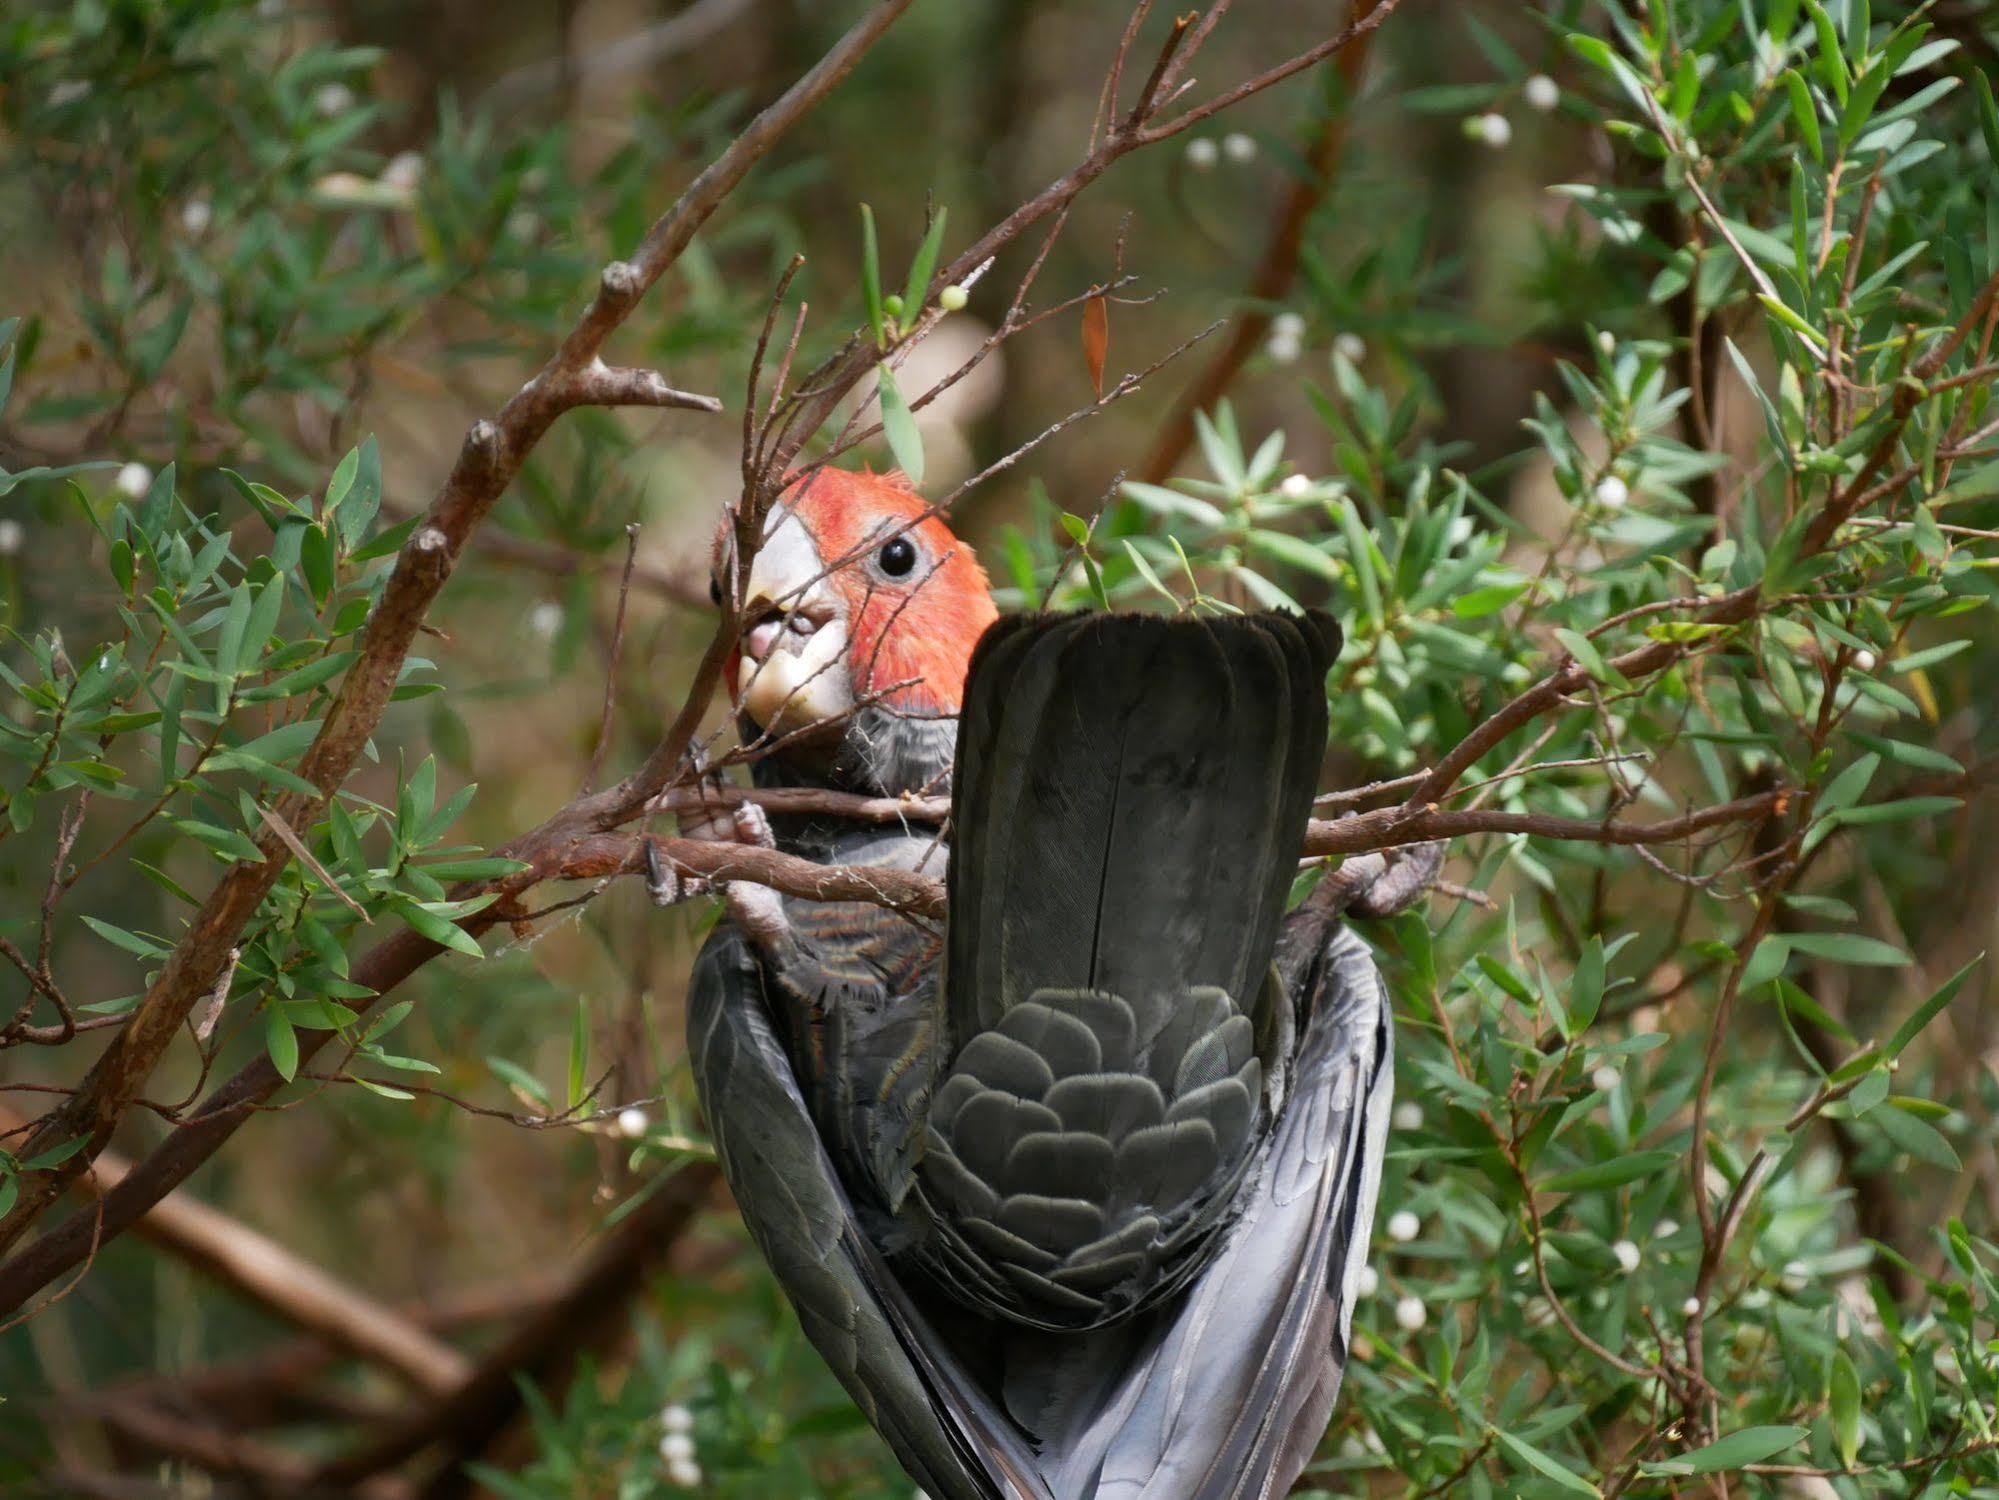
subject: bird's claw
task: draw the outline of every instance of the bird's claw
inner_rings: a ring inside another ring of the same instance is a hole
[[[643,842],[647,894],[656,906],[665,907],[708,893],[710,886],[704,878],[681,872],[668,865],[656,842],[648,837]]]

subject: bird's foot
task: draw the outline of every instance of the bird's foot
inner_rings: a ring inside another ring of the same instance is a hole
[[[667,907],[689,899],[707,894],[711,888],[707,879],[680,871],[670,867],[654,839],[644,838],[643,843],[646,887],[649,897],[656,906]]]
[[[1372,852],[1348,858],[1324,880],[1314,899],[1334,912],[1362,919],[1386,919],[1413,908],[1436,884],[1444,863],[1446,844],[1440,840],[1383,853]]]
[[[1349,909],[1353,915],[1364,918],[1381,919],[1396,916],[1418,904],[1436,884],[1443,868],[1447,845],[1441,840],[1394,851],[1380,875],[1359,892]]]

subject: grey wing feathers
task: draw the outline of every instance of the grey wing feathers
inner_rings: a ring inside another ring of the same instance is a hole
[[[1266,614],[1219,620],[1077,615],[1008,621],[988,633],[970,669],[956,768],[944,1011],[952,1057],[937,1094],[917,1181],[937,1230],[929,1255],[945,1285],[975,1308],[1047,1329],[1101,1327],[1169,1294],[1195,1272],[1232,1203],[1263,1117],[1268,965],[1326,739],[1323,681],[1338,634],[1329,618]]]
[[[1377,1199],[1392,1083],[1390,1017],[1383,987],[1365,945],[1345,928],[1334,927],[1304,976],[1312,1017],[1299,1051],[1291,1094],[1243,1195],[1242,1210],[1214,1260],[1162,1319],[1157,1339],[1139,1354],[1086,1429],[1067,1438],[1047,1471],[1056,1494],[1118,1500],[1171,1496],[1175,1500],[1270,1500],[1287,1492],[1323,1432],[1345,1365],[1349,1325]]]
[[[863,1235],[767,1015],[758,964],[741,935],[725,924],[704,945],[689,990],[689,1054],[726,1179],[753,1237],[796,1310],[808,1336],[904,1466],[936,1500],[1053,1500],[1019,1431],[975,1387]]]

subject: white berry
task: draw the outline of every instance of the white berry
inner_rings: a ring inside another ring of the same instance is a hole
[[[1202,137],[1191,140],[1186,147],[1185,160],[1190,168],[1203,171],[1210,169],[1216,164],[1219,158],[1219,149],[1213,139]]]
[[[1231,162],[1242,164],[1253,160],[1257,153],[1257,144],[1251,136],[1241,132],[1232,132],[1223,139],[1221,149]]]
[[[1621,1076],[1617,1069],[1608,1065],[1603,1065],[1594,1070],[1591,1075],[1592,1086],[1598,1091],[1607,1093],[1615,1089],[1621,1080]]]
[[[968,303],[968,291],[962,286],[953,284],[945,287],[939,294],[939,305],[945,312],[956,312],[962,310]]]
[[[1372,1297],[1379,1289],[1379,1275],[1372,1266],[1363,1266],[1357,1278],[1356,1292],[1359,1297]]]
[[[1420,1218],[1412,1211],[1402,1209],[1391,1215],[1386,1226],[1386,1232],[1392,1240],[1404,1243],[1414,1240],[1419,1235],[1421,1228]]]
[[[1611,1250],[1621,1270],[1627,1274],[1635,1272],[1641,1264],[1642,1256],[1636,1244],[1627,1239],[1620,1239],[1611,1246]]]
[[[1541,112],[1551,111],[1559,105],[1561,97],[1560,87],[1553,79],[1544,74],[1535,74],[1526,79],[1523,88],[1523,98],[1530,107]]]
[[[1295,473],[1284,477],[1279,486],[1280,493],[1289,498],[1300,498],[1310,493],[1313,486],[1312,480],[1304,474]]]
[[[1512,137],[1512,126],[1505,116],[1496,112],[1489,112],[1472,118],[1466,122],[1466,133],[1494,150],[1502,149],[1509,145]]]
[[[25,532],[21,523],[15,518],[0,518],[0,555],[13,555],[19,551],[25,539]]]
[[[143,498],[151,487],[153,472],[144,464],[135,461],[124,464],[118,471],[114,481],[115,487],[122,493],[131,498]]]
[[[1421,1105],[1414,1101],[1404,1101],[1395,1106],[1392,1116],[1392,1124],[1395,1129],[1405,1131],[1412,1131],[1422,1128],[1424,1117]]]
[[[616,1117],[616,1126],[619,1134],[629,1139],[638,1139],[646,1134],[649,1124],[648,1116],[644,1110],[635,1106],[629,1106],[619,1111]]]
[[[1426,1306],[1420,1298],[1410,1295],[1401,1298],[1397,1301],[1394,1314],[1396,1323],[1403,1329],[1410,1332],[1420,1330],[1426,1322]]]
[[[1593,496],[1597,503],[1609,509],[1620,508],[1628,502],[1630,493],[1627,483],[1616,474],[1609,474],[1600,480],[1594,488]]]

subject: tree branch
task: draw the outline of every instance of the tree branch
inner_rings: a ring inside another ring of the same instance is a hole
[[[475,422],[446,483],[398,558],[364,631],[359,658],[349,670],[297,772],[319,789],[314,797],[287,793],[274,810],[291,827],[309,827],[345,779],[382,716],[412,641],[468,538],[491,509],[556,416],[594,390],[635,392],[641,384],[603,366],[599,351],[648,289],[674,264],[700,227],[773,145],[840,82],[912,1],[880,0],[800,81],[753,120],[652,227],[633,258],[606,266],[596,296],[552,359],[503,408],[496,421]],[[210,991],[237,939],[283,871],[289,851],[269,832],[258,842],[262,860],[238,862],[221,878],[132,1014],[89,1071],[79,1092],[33,1134],[25,1154],[35,1154],[80,1138],[86,1148],[24,1182],[18,1204],[0,1223],[0,1250],[12,1244],[105,1145],[114,1125],[201,997]],[[662,381],[644,386],[659,404],[687,404]]]

